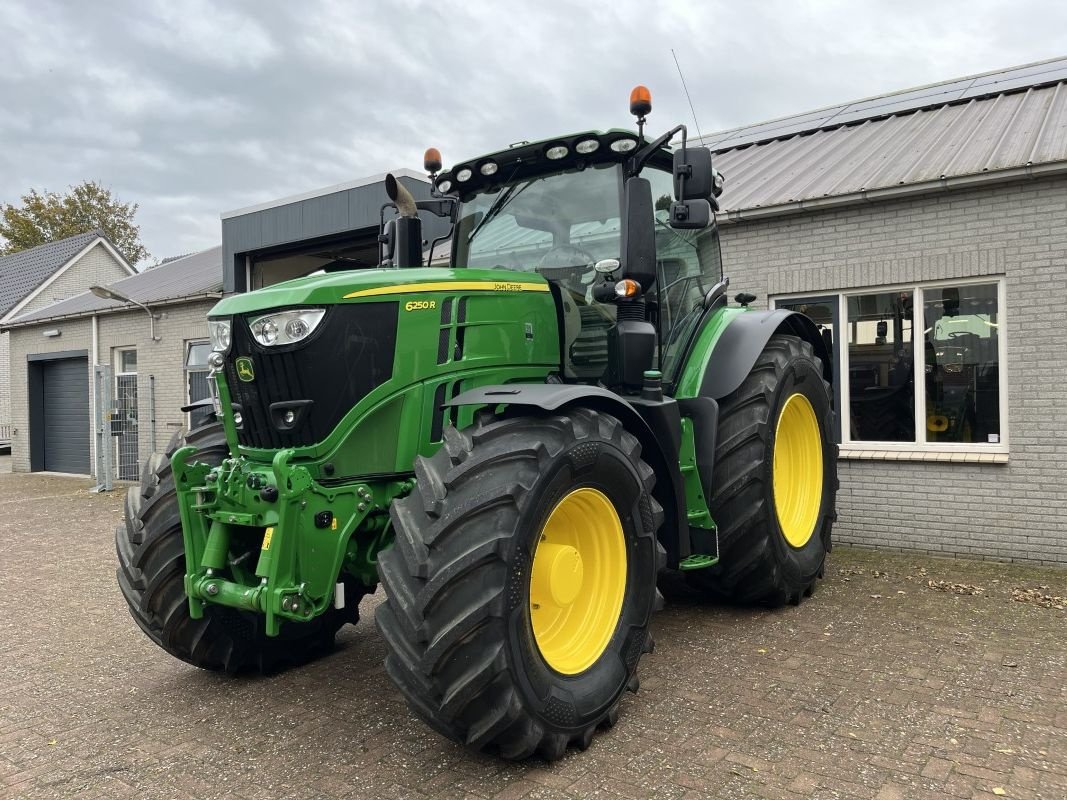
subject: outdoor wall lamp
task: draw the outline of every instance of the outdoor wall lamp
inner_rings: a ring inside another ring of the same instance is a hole
[[[130,303],[142,309],[149,315],[151,322],[151,337],[153,341],[157,342],[161,340],[160,336],[156,335],[155,326],[155,321],[161,317],[150,310],[148,306],[133,299],[121,293],[106,287],[95,285],[90,287],[90,291],[96,296],[105,299],[114,300],[120,302]]]

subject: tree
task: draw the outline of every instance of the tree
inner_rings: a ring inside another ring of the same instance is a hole
[[[122,202],[113,195],[110,189],[92,181],[87,181],[71,188],[66,194],[33,190],[21,197],[21,207],[9,203],[0,204],[0,236],[4,240],[0,253],[5,255],[101,228],[108,238],[131,264],[135,264],[150,256],[140,239],[140,228],[133,221],[139,205]]]

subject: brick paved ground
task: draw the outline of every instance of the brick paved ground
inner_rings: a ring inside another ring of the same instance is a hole
[[[410,716],[382,670],[382,640],[369,622],[341,633],[337,654],[301,671],[267,679],[230,679],[187,668],[150,644],[135,627],[113,582],[112,528],[120,511],[121,495],[89,496],[86,480],[2,474],[0,489],[0,797],[452,798],[656,797],[661,798],[879,798],[964,797],[1067,798],[1067,611],[1012,600],[1012,589],[1038,589],[1037,595],[1067,595],[1067,572],[838,549],[815,599],[774,613],[674,602],[656,619],[657,650],[641,665],[642,692],[626,699],[620,725],[558,763],[513,765],[470,754],[435,735]]]

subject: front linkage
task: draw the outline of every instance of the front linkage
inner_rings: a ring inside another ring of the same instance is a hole
[[[266,635],[278,636],[282,619],[304,622],[322,614],[333,602],[338,608],[344,605],[343,584],[337,584],[342,573],[353,575],[368,587],[377,583],[376,554],[389,543],[388,506],[394,498],[409,493],[413,484],[407,480],[369,481],[329,487],[315,481],[305,467],[292,464],[293,449],[277,451],[270,466],[256,464],[241,457],[224,459],[217,467],[193,461],[195,447],[182,447],[172,457],[186,556],[185,586],[192,619],[202,619],[206,602],[264,614]]]

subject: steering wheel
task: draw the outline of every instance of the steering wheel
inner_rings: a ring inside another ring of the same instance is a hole
[[[592,268],[595,261],[589,253],[578,246],[567,244],[554,247],[545,253],[540,260],[536,268],[538,272],[549,271],[562,271],[569,275],[577,270],[585,271]]]

